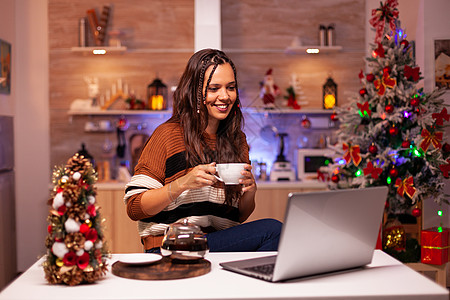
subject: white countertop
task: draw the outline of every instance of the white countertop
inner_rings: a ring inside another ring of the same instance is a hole
[[[258,189],[326,189],[327,185],[323,182],[319,182],[318,180],[309,180],[305,181],[291,181],[293,182],[287,181],[256,181]],[[120,182],[99,182],[95,184],[98,190],[121,190],[125,191],[125,187],[126,183]]]
[[[363,268],[345,272],[310,277],[278,283],[270,283],[224,270],[219,266],[219,262],[235,260],[272,254],[267,252],[229,253],[209,253],[206,258],[211,262],[211,272],[201,276],[187,279],[167,280],[143,280],[127,279],[115,276],[110,272],[102,279],[93,284],[88,284],[71,287],[63,285],[50,285],[45,281],[44,273],[39,260],[10,285],[0,293],[0,300],[67,299],[181,299],[266,299],[366,299],[449,299],[448,291],[442,287],[379,250],[376,250],[371,264]],[[119,255],[115,254],[110,261],[110,265],[118,259]]]

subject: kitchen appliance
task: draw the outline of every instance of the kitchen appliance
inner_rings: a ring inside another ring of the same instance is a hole
[[[275,162],[273,163],[270,174],[270,181],[295,181],[295,171],[292,166],[290,162],[286,159],[284,155],[285,141],[285,137],[287,137],[287,133],[278,133],[278,137],[280,138],[279,147],[279,153]]]
[[[332,162],[332,158],[335,152],[330,149],[325,148],[323,149],[296,149],[297,165],[297,178],[302,181],[309,180],[314,180],[318,178],[317,170],[321,167],[327,165]]]
[[[13,122],[13,118],[9,116],[0,116],[0,207],[0,245],[2,245],[0,248],[0,290],[8,284],[13,279],[17,272],[16,261],[16,235],[15,212],[14,153]]]

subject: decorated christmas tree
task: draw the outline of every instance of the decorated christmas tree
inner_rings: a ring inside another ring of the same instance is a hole
[[[63,283],[72,286],[82,283],[92,283],[105,274],[107,268],[106,259],[108,255],[101,226],[101,219],[96,201],[96,190],[94,186],[96,179],[96,174],[90,161],[82,155],[76,154],[67,161],[66,167],[56,167],[53,173],[53,181],[54,187],[51,198],[48,202],[51,207],[48,219],[48,235],[46,239],[47,256],[43,264],[46,280],[52,284]]]
[[[447,195],[443,193],[444,181],[449,176],[450,160],[450,145],[444,141],[444,128],[450,117],[441,98],[443,91],[437,90],[427,94],[415,86],[422,79],[420,69],[415,62],[412,45],[408,41],[398,19],[397,0],[387,0],[377,9],[373,9],[370,23],[376,30],[375,43],[370,45],[373,50],[370,57],[366,57],[370,71],[365,74],[362,70],[359,76],[362,86],[357,96],[344,106],[336,109],[340,124],[337,134],[339,142],[333,148],[338,153],[334,163],[323,169],[329,172],[331,179],[330,188],[355,188],[388,185],[389,191],[386,206],[386,215],[394,217],[405,213],[417,217],[422,213],[416,206],[422,201],[434,201],[439,204],[448,203]],[[383,244],[384,249],[390,245]]]

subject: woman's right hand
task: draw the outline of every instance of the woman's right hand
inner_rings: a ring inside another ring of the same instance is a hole
[[[214,161],[213,163],[201,165],[198,165],[191,170],[191,171],[184,176],[178,179],[179,185],[183,187],[183,189],[196,189],[201,188],[205,186],[210,186],[214,184],[217,180],[213,174],[217,173],[216,172],[215,166],[216,164]]]

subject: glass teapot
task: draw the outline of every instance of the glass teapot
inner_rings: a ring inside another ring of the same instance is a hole
[[[184,260],[193,260],[202,259],[209,251],[205,235],[197,225],[189,223],[188,219],[184,219],[183,221],[172,224],[166,229],[161,248],[161,254],[164,256],[168,256],[173,259]]]

